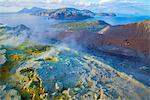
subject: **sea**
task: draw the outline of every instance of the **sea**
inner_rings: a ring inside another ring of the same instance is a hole
[[[59,20],[51,19],[47,17],[36,16],[24,13],[0,13],[0,23],[7,24],[5,25],[12,26],[16,26],[20,24],[23,24],[27,26],[28,27],[29,27],[36,32],[46,32],[50,30],[50,25],[57,24],[61,22],[67,21],[65,20]],[[150,20],[150,16],[143,16],[129,15],[125,15],[121,14],[116,16],[96,16],[93,18],[87,19],[84,21],[93,20],[102,20],[112,25],[121,25],[126,24],[133,23],[146,20]]]

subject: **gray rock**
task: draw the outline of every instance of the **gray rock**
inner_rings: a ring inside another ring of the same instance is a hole
[[[7,57],[6,59],[5,54],[6,50],[4,49],[2,50],[0,50],[0,65],[4,64],[7,60]]]
[[[55,89],[59,91],[61,91],[63,87],[63,84],[60,82],[56,82],[55,85]]]

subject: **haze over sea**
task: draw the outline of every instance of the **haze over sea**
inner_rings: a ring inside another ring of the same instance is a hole
[[[63,22],[60,20],[51,19],[47,17],[36,16],[28,14],[14,13],[1,13],[0,16],[0,23],[2,23],[6,24],[10,26],[15,26],[21,24],[23,24],[29,27],[36,32],[48,32],[50,29],[50,25],[60,23],[58,22]],[[116,16],[95,16],[94,18],[86,19],[87,20],[101,20],[105,21],[110,24],[113,25],[119,25],[132,23],[141,21],[150,19],[150,16],[144,16],[128,15],[119,14]]]

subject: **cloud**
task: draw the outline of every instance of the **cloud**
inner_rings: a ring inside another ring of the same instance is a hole
[[[127,13],[131,12],[136,13],[134,12],[143,13],[150,13],[150,1],[144,0],[0,0],[0,7],[2,8],[10,9],[11,12],[11,8],[17,7],[18,8],[25,8],[23,7],[29,8],[33,7],[33,6],[45,8],[56,8],[69,7],[73,7],[81,9],[88,9],[100,12],[116,12]]]
[[[112,2],[115,2],[117,0],[100,0],[99,3],[100,4],[104,4]]]
[[[22,7],[31,7],[35,6],[42,7],[49,7],[54,5],[57,6],[61,6],[65,5],[63,6],[72,5],[71,3],[75,2],[77,0],[0,0],[0,6],[7,7],[15,7],[15,6],[19,7],[17,6]]]
[[[14,6],[25,7],[40,6],[40,7],[42,6],[49,7],[54,5],[57,6],[76,6],[80,7],[79,6],[84,8],[87,7],[95,7],[105,5],[107,6],[107,4],[113,4],[126,2],[129,3],[136,1],[134,0],[0,0],[0,6],[7,7],[13,7],[11,6],[16,7]]]
[[[101,5],[106,4],[104,5],[108,4],[112,4],[113,2],[113,4],[118,3],[136,3],[138,1],[134,0],[100,0],[99,3]]]

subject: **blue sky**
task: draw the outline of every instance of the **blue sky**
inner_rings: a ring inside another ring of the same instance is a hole
[[[49,8],[56,8],[69,7],[73,7],[81,9],[89,9],[93,11],[100,12],[109,12],[120,13],[131,14],[135,14],[150,15],[150,0],[0,0],[0,12],[15,12],[21,9],[27,7],[25,8],[30,8],[36,6],[36,7]]]

